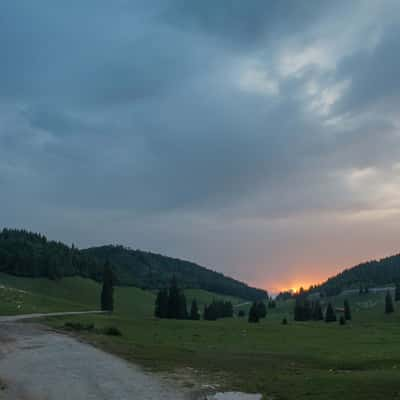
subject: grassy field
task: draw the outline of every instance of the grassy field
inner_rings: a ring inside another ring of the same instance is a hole
[[[98,309],[101,288],[99,284],[91,280],[78,277],[72,277],[54,281],[48,279],[36,278],[38,279],[16,277],[8,274],[0,273],[0,315],[24,314],[38,312],[77,311]],[[155,297],[155,293],[134,287],[115,287],[115,313],[122,316],[147,317],[153,315]],[[184,291],[189,305],[194,298],[196,299],[200,308],[216,299],[230,300],[234,305],[244,304],[245,300],[229,296],[225,296],[198,289],[191,289]],[[247,303],[239,308],[248,307]]]
[[[349,299],[353,309],[353,321],[342,327],[338,323],[311,322],[298,323],[291,320],[290,313],[293,304],[289,302],[279,305],[276,310],[270,310],[267,319],[256,325],[247,324],[246,319],[227,319],[214,322],[202,321],[180,321],[158,320],[148,317],[129,317],[125,315],[78,317],[72,320],[84,323],[90,322],[101,328],[112,325],[118,327],[122,333],[121,337],[110,337],[88,333],[83,336],[94,344],[151,369],[166,371],[179,371],[189,385],[193,384],[193,378],[209,384],[219,384],[221,389],[238,390],[263,393],[265,399],[363,399],[400,398],[400,311],[388,316],[383,313],[383,294],[354,296]],[[72,318],[50,318],[46,323],[59,328]],[[289,325],[281,325],[282,316],[290,316]],[[344,299],[339,297],[332,300],[341,306]],[[181,371],[192,371],[188,375]]]
[[[19,278],[6,274],[0,273],[0,315],[8,315],[41,312],[76,311],[97,309],[98,305],[99,287],[95,282],[82,278],[66,278],[60,281],[53,281],[46,279]]]
[[[218,384],[221,389],[238,390],[263,393],[265,399],[400,399],[400,305],[393,315],[384,315],[384,294],[353,295],[349,298],[354,320],[343,327],[337,323],[311,322],[298,323],[291,320],[292,302],[281,303],[276,310],[269,310],[267,319],[258,324],[248,324],[246,319],[225,319],[214,322],[157,320],[152,317],[154,294],[134,288],[116,288],[116,311],[112,316],[102,315],[49,318],[44,322],[61,330],[66,322],[92,323],[99,329],[115,325],[123,334],[119,337],[109,336],[93,333],[79,333],[89,342],[153,370],[175,372],[188,386],[200,383]],[[16,278],[0,275],[0,284],[17,287],[18,291],[4,288],[0,290],[0,312],[12,313],[21,294],[24,312],[45,308],[49,311],[67,309],[91,309],[97,307],[99,287],[96,283],[78,278],[71,278],[56,282]],[[200,304],[211,301],[215,294],[199,291],[187,291],[188,299],[196,297]],[[329,300],[342,307],[343,297]],[[289,325],[282,325],[281,321],[284,316],[288,317]],[[233,299],[236,304],[244,302],[239,299]],[[8,296],[12,296],[11,300],[3,301]]]

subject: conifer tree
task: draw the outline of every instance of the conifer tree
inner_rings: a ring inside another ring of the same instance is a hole
[[[191,302],[190,319],[193,320],[199,320],[200,318],[200,316],[196,299],[193,299],[192,304]]]
[[[312,315],[311,303],[310,302],[306,297],[303,302],[303,315],[304,321],[307,321],[311,319]]]
[[[268,303],[268,308],[272,309],[275,308],[276,308],[276,301],[271,299],[270,299]]]
[[[336,315],[333,308],[331,303],[329,303],[326,310],[325,318],[325,322],[329,323],[330,322],[334,322],[337,320]]]
[[[180,310],[180,292],[177,283],[176,277],[174,275],[173,277],[170,286],[168,296],[168,313],[167,317],[171,319],[177,319],[179,318]]]
[[[294,312],[294,320],[297,321],[302,321],[304,320],[303,311],[303,307],[301,299],[298,297],[296,297]]]
[[[385,297],[385,313],[387,314],[392,313],[394,312],[394,308],[393,304],[392,297],[389,290],[388,290]]]
[[[168,316],[168,293],[167,289],[161,289],[158,293],[156,300],[155,307],[155,316],[159,318],[167,318]]]
[[[248,318],[248,322],[253,323],[258,323],[259,321],[259,317],[257,307],[257,303],[255,302],[254,301],[250,309]]]
[[[260,301],[256,303],[256,311],[259,319],[264,318],[266,317],[267,313],[267,309],[265,303],[262,301]]]
[[[316,321],[322,320],[324,319],[323,316],[322,308],[320,302],[318,300],[313,303],[312,312],[312,319]]]
[[[106,311],[112,312],[114,307],[113,290],[113,285],[114,281],[113,274],[111,267],[108,261],[105,264],[103,274],[103,284],[101,294],[101,310]]]
[[[345,320],[350,320],[352,319],[351,315],[351,311],[349,303],[347,299],[345,300],[344,301],[344,316]]]
[[[398,282],[397,281],[395,288],[395,299],[396,303],[398,301],[400,301],[400,283]]]
[[[207,304],[204,309],[204,313],[203,318],[206,320],[215,321],[217,318],[217,312],[215,304],[215,302],[214,302],[207,306]]]
[[[161,318],[161,313],[160,309],[161,301],[161,290],[160,290],[157,295],[155,302],[154,316],[158,318]]]
[[[178,315],[178,319],[187,319],[188,317],[187,306],[186,297],[183,292],[184,291],[179,291],[179,300]]]

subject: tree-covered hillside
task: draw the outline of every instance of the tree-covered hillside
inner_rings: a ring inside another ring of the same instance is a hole
[[[153,253],[130,249],[122,246],[111,246],[106,246],[96,247],[84,250],[83,253],[95,258],[97,262],[104,263],[107,259],[111,262],[116,273],[120,280],[124,283],[148,289],[155,289],[168,286],[168,285],[174,275],[180,285],[186,288],[198,288],[221,294],[234,296],[250,300],[257,300],[265,298],[267,294],[264,290],[253,288],[241,282],[225,276],[220,273],[207,269],[194,263]]]
[[[0,271],[17,276],[36,277],[46,277],[52,279],[57,279],[67,276],[79,276],[91,278],[98,281],[102,279],[103,268],[106,261],[110,261],[118,284],[122,286],[129,285],[147,289],[156,289],[168,286],[174,274],[180,286],[185,288],[202,289],[221,294],[252,300],[264,298],[267,292],[252,288],[243,283],[193,263],[138,250],[133,250],[120,246],[105,246],[81,250],[73,246],[70,247],[60,242],[51,241],[42,235],[21,230],[3,229],[0,233]]]
[[[391,284],[395,282],[400,282],[400,253],[383,259],[366,262],[345,270],[335,276],[330,278],[322,284],[314,287],[311,291],[321,291],[329,295],[334,295],[340,293],[343,289],[364,287],[364,288],[382,285]]]
[[[70,247],[60,242],[50,241],[43,235],[29,232],[22,230],[3,229],[0,233],[0,271],[18,276],[35,277],[47,277],[51,279],[57,279],[66,276],[80,276],[100,280],[102,275],[102,265],[99,265],[93,258],[89,257],[73,246]]]

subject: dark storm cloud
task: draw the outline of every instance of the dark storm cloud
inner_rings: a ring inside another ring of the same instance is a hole
[[[244,264],[265,265],[267,251],[272,265],[290,261],[275,252],[287,241],[297,251],[310,235],[298,241],[307,214],[315,220],[315,232],[323,230],[323,215],[333,213],[352,214],[356,210],[395,209],[390,199],[396,191],[399,158],[397,100],[399,96],[397,42],[398,22],[396,2],[367,3],[363,2],[235,1],[210,2],[164,1],[68,1],[10,1],[0,3],[0,215],[4,224],[41,230],[84,245],[101,241],[122,242],[197,259],[245,278]],[[273,273],[265,271],[265,280]]]
[[[340,64],[338,68],[338,76],[347,77],[351,77],[351,89],[341,100],[337,105],[337,112],[357,112],[373,104],[387,99],[391,102],[395,102],[398,99],[400,91],[400,81],[398,78],[398,72],[400,68],[399,39],[400,31],[399,24],[386,27],[383,36],[379,43],[371,48],[356,51],[344,59]]]
[[[276,2],[268,2],[261,0],[256,0],[249,2],[234,0],[227,2],[216,2],[209,0],[198,2],[189,2],[182,0],[177,0],[172,2],[165,15],[165,19],[174,25],[188,31],[199,30],[204,33],[224,40],[234,47],[242,47],[253,48],[265,45],[265,40],[278,39],[300,31],[304,31],[307,26],[320,18],[322,13],[332,11],[333,7],[332,1],[315,1],[301,2],[293,0]]]

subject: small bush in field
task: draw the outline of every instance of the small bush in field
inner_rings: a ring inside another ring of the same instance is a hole
[[[113,326],[109,326],[111,327],[106,327],[103,329],[103,333],[107,335],[116,336],[122,336],[122,335],[121,331],[117,328]]]

